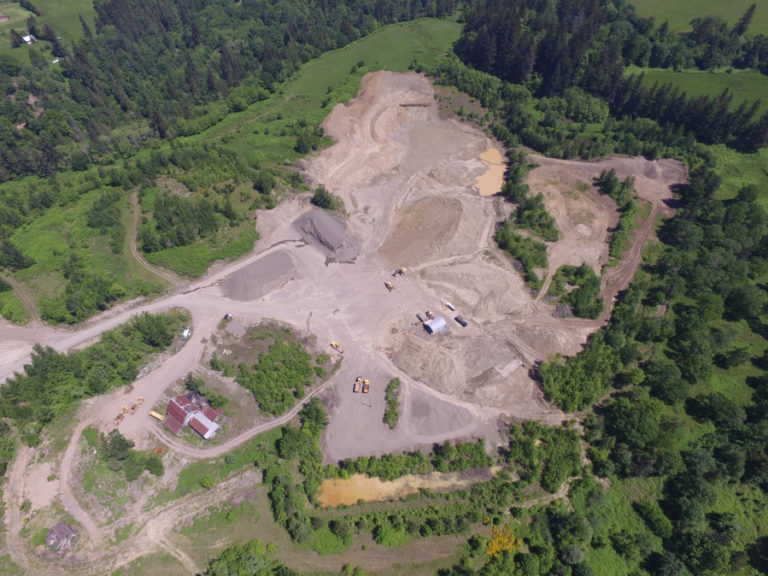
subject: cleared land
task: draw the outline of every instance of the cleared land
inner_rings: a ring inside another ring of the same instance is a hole
[[[731,25],[735,24],[752,4],[756,4],[757,8],[749,30],[751,34],[768,34],[768,6],[764,0],[735,0],[726,3],[719,0],[678,0],[674,1],[664,0],[632,0],[631,4],[635,6],[638,14],[644,17],[655,17],[658,22],[669,21],[671,30],[676,31],[690,30],[690,21],[695,18],[711,15],[723,18]]]
[[[764,97],[768,92],[768,77],[756,72],[736,71],[730,74],[724,71],[712,72],[694,70],[688,71],[678,71],[655,69],[643,69],[644,78],[643,82],[645,86],[651,87],[655,84],[671,84],[677,86],[686,92],[689,98],[693,98],[704,95],[717,96],[727,88],[733,93],[733,99],[731,107],[735,109],[744,101],[751,103],[756,100],[761,100],[760,114],[768,110],[768,100]],[[635,68],[634,72],[641,71]]]
[[[36,340],[65,351],[80,346],[140,311],[157,311],[180,305],[190,312],[192,335],[174,354],[156,360],[131,386],[82,403],[75,430],[64,434],[58,450],[23,448],[13,466],[5,493],[7,550],[27,575],[51,573],[49,560],[34,551],[22,531],[27,513],[20,507],[34,489],[43,491],[35,499],[36,513],[54,516],[66,512],[80,532],[75,558],[63,570],[81,573],[103,573],[157,550],[172,556],[187,573],[202,570],[200,554],[173,531],[207,508],[232,497],[258,482],[255,470],[233,476],[210,489],[167,501],[147,499],[146,495],[173,492],[181,468],[191,461],[219,458],[258,434],[285,424],[298,413],[298,406],[276,419],[255,418],[245,431],[239,426],[213,444],[195,444],[163,434],[148,411],[166,398],[168,388],[191,370],[200,370],[219,339],[223,314],[235,316],[227,328],[235,335],[266,319],[275,318],[302,333],[317,336],[316,345],[339,359],[327,344],[338,340],[345,349],[340,369],[330,380],[307,390],[305,400],[320,394],[332,419],[322,439],[326,461],[424,447],[453,438],[485,437],[493,445],[500,414],[558,422],[566,416],[546,403],[527,368],[555,352],[574,353],[601,322],[555,317],[553,305],[532,299],[513,264],[491,240],[495,225],[513,209],[502,198],[478,194],[475,179],[488,169],[481,157],[494,144],[478,127],[440,116],[431,83],[422,75],[382,72],[365,76],[359,97],[334,109],[323,126],[337,143],[304,163],[306,176],[342,198],[350,215],[344,227],[316,210],[305,197],[282,202],[276,209],[258,214],[261,237],[250,255],[218,268],[161,300],[111,310],[78,331],[11,327],[0,327],[0,337],[15,346],[0,349],[1,378],[20,368]],[[553,161],[532,156],[541,167],[531,172],[531,187],[543,194],[560,227],[563,239],[548,246],[551,260],[577,265],[586,259],[596,268],[606,260],[608,235],[605,230],[616,219],[615,206],[591,187],[591,179],[603,169],[615,168],[619,177],[636,176],[638,194],[653,204],[650,217],[635,233],[636,242],[604,291],[607,296],[627,285],[656,214],[666,209],[669,186],[685,178],[681,164],[614,157],[600,162]],[[121,407],[141,395],[146,400],[136,413],[125,418],[118,428],[141,448],[165,447],[168,472],[161,479],[149,478],[140,491],[124,502],[119,524],[112,523],[99,495],[84,495],[91,461],[81,433],[89,426],[108,431]],[[383,424],[386,384],[393,376],[402,380],[401,415],[395,431]],[[427,310],[446,316],[449,326],[446,332],[429,337],[414,316]],[[458,325],[442,304],[448,299],[469,322],[467,329]],[[371,381],[370,394],[353,393],[351,386],[358,375]],[[355,258],[339,257],[354,242],[361,248]],[[391,276],[395,268],[408,265],[408,276]],[[43,483],[38,476],[45,473],[56,477]],[[310,218],[311,226],[296,225]],[[390,293],[383,282],[395,285]]]

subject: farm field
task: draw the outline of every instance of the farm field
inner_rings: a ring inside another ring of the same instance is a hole
[[[50,25],[61,38],[65,46],[69,46],[83,35],[82,27],[79,19],[80,15],[93,28],[95,11],[92,0],[36,0],[32,3],[42,14],[36,18],[40,27],[46,24]],[[26,34],[26,23],[32,13],[20,7],[17,2],[0,1],[0,12],[8,16],[8,20],[0,23],[0,57],[13,59],[19,62],[28,62],[29,58],[28,53],[29,47],[22,46],[13,50],[10,45],[10,30],[15,29],[21,33]]]
[[[735,71],[729,74],[724,71],[710,72],[693,70],[689,71],[677,71],[657,69],[635,69],[628,69],[628,73],[644,73],[644,85],[650,88],[655,84],[672,84],[678,86],[686,92],[689,97],[696,97],[704,95],[716,96],[727,88],[733,93],[732,107],[735,108],[744,101],[751,103],[756,100],[761,100],[760,113],[768,111],[768,77],[757,72]]]
[[[723,2],[719,0],[675,0],[671,1],[659,0],[632,0],[631,4],[635,6],[638,14],[644,17],[654,17],[660,23],[668,20],[672,31],[682,31],[690,29],[690,21],[695,18],[711,15],[723,18],[731,25],[735,24],[752,4],[756,4],[757,8],[749,30],[750,34],[768,34],[768,3],[764,0],[734,0],[730,2]]]

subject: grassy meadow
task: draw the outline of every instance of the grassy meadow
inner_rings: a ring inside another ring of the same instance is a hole
[[[81,14],[89,26],[93,26],[95,13],[93,0],[33,0],[33,4],[42,14],[36,18],[40,27],[48,23],[61,39],[64,46],[69,46],[83,35],[82,27],[79,18]],[[15,29],[23,35],[27,33],[26,23],[29,17],[34,15],[22,8],[16,2],[0,1],[0,12],[8,16],[8,20],[0,23],[0,58],[10,58],[22,63],[28,61],[29,47],[25,46],[12,49],[10,43],[10,30]],[[39,50],[45,45],[44,51],[48,53],[47,44],[36,44],[35,49]]]
[[[658,69],[645,69],[633,68],[628,70],[629,73],[644,73],[644,86],[651,87],[655,84],[672,84],[678,86],[686,92],[689,97],[697,97],[703,95],[717,96],[727,87],[733,94],[732,108],[735,108],[744,101],[750,102],[760,99],[761,103],[760,113],[768,111],[768,77],[756,72],[736,71],[729,73],[723,71],[711,72],[695,70],[677,71]]]
[[[716,0],[631,0],[631,4],[635,6],[638,14],[644,17],[655,17],[658,22],[668,21],[672,31],[682,31],[690,29],[690,21],[695,18],[711,15],[720,17],[726,20],[731,26],[735,24],[752,4],[757,4],[757,8],[748,32],[752,34],[768,34],[768,2],[764,0],[732,0],[728,2]]]

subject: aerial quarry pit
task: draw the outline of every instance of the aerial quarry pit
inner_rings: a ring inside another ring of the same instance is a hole
[[[173,555],[190,573],[203,570],[173,538],[194,507],[200,510],[231,497],[256,475],[238,475],[207,491],[166,504],[142,500],[142,505],[128,506],[117,524],[109,524],[84,496],[81,434],[88,425],[108,433],[121,407],[142,396],[145,401],[119,424],[119,430],[144,450],[162,446],[168,453],[162,487],[174,490],[180,468],[191,461],[220,457],[258,434],[286,423],[298,410],[219,438],[215,444],[187,443],[169,435],[148,412],[167,397],[166,390],[182,376],[203,366],[224,314],[233,315],[232,331],[272,318],[312,337],[341,363],[337,372],[318,390],[308,389],[329,407],[329,423],[321,441],[325,462],[423,448],[448,439],[485,438],[490,446],[499,441],[498,418],[535,419],[555,425],[568,417],[545,400],[529,369],[557,352],[572,356],[609,317],[615,295],[629,284],[658,215],[670,215],[671,186],[685,181],[685,169],[678,161],[615,157],[596,161],[553,160],[531,154],[528,160],[538,166],[528,174],[532,194],[540,194],[557,223],[561,239],[548,245],[549,267],[542,292],[533,296],[511,259],[492,241],[496,226],[515,208],[498,195],[504,173],[503,145],[490,139],[479,127],[454,119],[442,119],[430,80],[417,73],[376,72],[365,76],[357,98],[335,107],[322,125],[335,144],[302,162],[302,170],[312,186],[321,185],[344,201],[346,217],[331,215],[311,206],[306,196],[292,198],[258,216],[259,239],[249,256],[212,268],[207,275],[165,297],[108,311],[76,332],[52,328],[0,326],[2,378],[20,370],[36,341],[64,352],[141,313],[184,307],[191,316],[192,333],[179,351],[166,357],[129,387],[83,402],[62,450],[21,447],[4,491],[7,552],[26,574],[105,574],[153,550]],[[588,263],[600,274],[608,260],[610,233],[619,216],[615,203],[592,187],[593,178],[613,167],[619,178],[634,177],[637,194],[652,207],[633,235],[633,245],[617,265],[606,268],[602,278],[606,310],[597,320],[555,317],[556,306],[543,298],[553,274],[560,265]],[[27,500],[41,515],[64,511],[78,526],[77,552],[65,562],[40,554],[20,532],[25,524],[20,506]],[[393,431],[382,422],[387,381],[400,378],[400,419]],[[415,314],[428,310],[447,319],[447,330],[428,336]],[[372,383],[368,395],[353,393],[352,384],[361,373]],[[457,313],[469,322],[466,329],[452,320]],[[128,525],[130,536],[120,540],[116,531]],[[342,344],[344,354],[329,348],[332,341]],[[407,267],[407,275],[392,276],[400,267]],[[457,312],[444,308],[448,300]]]

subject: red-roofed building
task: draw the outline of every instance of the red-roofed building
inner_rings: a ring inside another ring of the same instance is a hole
[[[186,396],[182,395],[171,398],[166,409],[166,417],[164,424],[173,434],[178,435],[185,425],[189,424],[191,428],[201,435],[206,440],[212,438],[221,427],[215,422],[224,410],[213,410],[202,396],[195,394],[190,399],[190,393]]]

